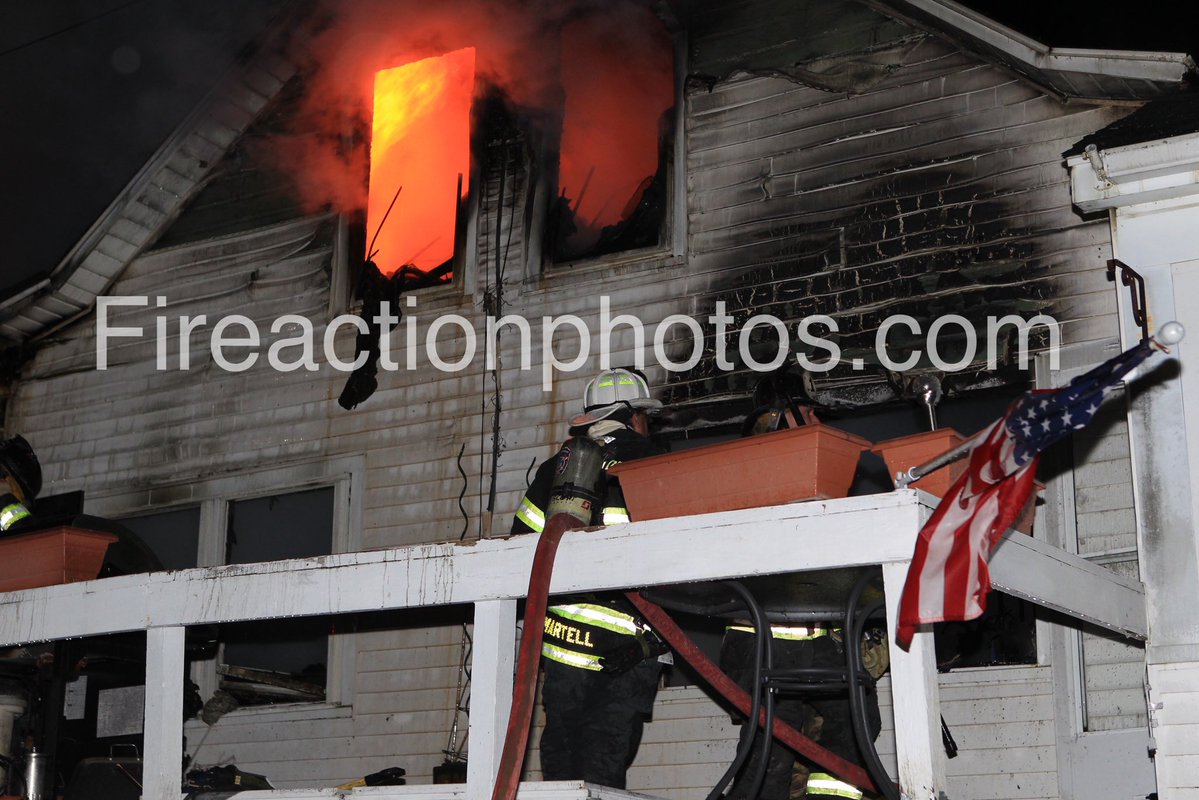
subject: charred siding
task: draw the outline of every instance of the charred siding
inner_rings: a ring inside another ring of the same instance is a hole
[[[937,316],[960,313],[981,330],[988,315],[1049,313],[1065,323],[1065,337],[1089,338],[1089,320],[1114,313],[1111,290],[1098,271],[1108,252],[1102,222],[1084,221],[1072,211],[1061,154],[1082,135],[1109,122],[1120,112],[1064,105],[1010,75],[930,38],[871,54],[889,77],[859,95],[834,94],[777,78],[740,78],[691,95],[688,137],[692,278],[709,286],[696,297],[700,314],[710,313],[720,299],[739,324],[754,314],[773,314],[789,324],[816,313],[835,318],[844,359],[861,356],[870,367],[877,327],[889,315],[910,314],[926,329]],[[718,371],[705,361],[673,387],[671,400],[686,400],[711,391]],[[744,388],[746,377],[733,377],[726,389]],[[955,355],[950,342],[941,354]]]

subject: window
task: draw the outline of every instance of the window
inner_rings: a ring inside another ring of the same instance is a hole
[[[301,700],[324,700],[325,694],[331,621],[325,618],[299,618],[220,625],[216,637],[219,687],[233,695],[242,706]],[[221,564],[237,564],[325,555],[332,553],[334,490],[328,487],[227,502]],[[128,519],[123,522],[143,539],[167,569],[189,568],[199,565],[200,541],[200,508],[193,507]]]
[[[212,481],[188,487],[188,493],[201,503],[122,519],[122,523],[139,535],[167,569],[311,557],[351,550],[350,532],[361,512],[350,500],[361,495],[350,488],[362,468],[354,458]],[[189,631],[189,654],[195,665],[193,676],[206,700],[218,687],[233,695],[241,706],[314,701],[346,703],[353,683],[348,664],[352,654],[349,636],[339,634],[338,619],[331,616],[216,625],[205,631]],[[144,497],[103,498],[91,513],[119,516],[119,507],[137,507]]]
[[[324,700],[328,658],[328,637],[332,629],[332,620],[320,616],[222,625],[219,638],[221,649],[217,670],[221,677],[220,688],[230,693],[243,705],[300,700]],[[236,564],[324,555],[332,553],[333,488],[322,488],[300,492],[229,502],[225,563]]]
[[[614,253],[659,247],[665,242],[669,207],[676,97],[673,42],[664,24],[647,6],[624,2],[573,17],[561,26],[559,83],[562,100],[559,138],[547,172],[557,187],[546,221],[546,247],[551,263],[567,263]]]
[[[463,192],[470,169],[470,117],[475,85],[475,49],[465,48],[382,70],[375,75],[371,141],[369,190],[366,220],[368,258],[374,261],[386,277],[403,270],[411,276],[406,285],[426,286],[452,282]]]
[[[198,565],[200,518],[200,508],[195,506],[126,519],[121,522],[139,537],[156,555],[164,568],[174,570],[190,568]]]

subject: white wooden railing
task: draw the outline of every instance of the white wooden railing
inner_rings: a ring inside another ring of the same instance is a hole
[[[0,594],[0,646],[145,629],[147,636],[144,799],[173,800],[180,798],[185,627],[190,625],[472,603],[475,610],[468,772],[465,788],[412,786],[356,792],[390,798],[465,796],[465,800],[490,799],[511,700],[517,600],[526,594],[536,536],[457,544],[437,544],[331,556],[121,577]],[[904,490],[893,493],[642,522],[566,534],[558,552],[551,591],[557,593],[658,585],[855,566],[881,565],[889,617],[893,620],[917,533],[935,501],[923,492]],[[990,566],[996,587],[1141,639],[1146,635],[1142,585],[1023,536],[1011,536],[999,549]],[[891,671],[900,784],[910,798],[933,798],[945,785],[936,676],[931,635],[918,633],[908,653],[892,648]],[[278,799],[326,796],[328,791],[281,791],[252,793]],[[533,783],[522,794],[544,794]]]

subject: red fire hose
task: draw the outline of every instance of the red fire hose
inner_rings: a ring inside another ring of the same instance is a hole
[[[661,607],[633,592],[627,592],[626,596],[637,608],[658,634],[714,688],[747,717],[751,710],[751,698],[715,664],[711,661]],[[776,718],[774,722],[773,735],[789,747],[845,781],[868,791],[877,791],[873,781],[865,769],[849,762],[821,746],[786,723]],[[764,725],[764,712],[760,712],[758,724]]]
[[[547,604],[548,588],[558,545],[564,532],[579,525],[578,519],[560,512],[549,519],[540,535],[534,557],[525,609],[524,624],[517,664],[513,699],[507,731],[491,800],[514,800],[518,790],[532,716]]]
[[[525,610],[524,625],[517,665],[513,699],[504,745],[491,800],[515,800],[527,745],[533,709],[550,578],[559,542],[566,531],[579,526],[578,519],[560,512],[549,519],[540,535],[533,562]],[[751,708],[749,696],[719,669],[674,622],[662,608],[633,592],[625,594],[662,638],[718,691],[744,714],[748,714]],[[773,731],[776,738],[840,778],[866,790],[875,790],[875,785],[866,771],[820,746],[786,723],[776,719]],[[759,715],[758,725],[763,724],[763,716]]]

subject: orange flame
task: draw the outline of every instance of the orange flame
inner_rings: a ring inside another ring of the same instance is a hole
[[[674,104],[671,43],[662,26],[648,9],[629,10],[618,22],[640,32],[641,39],[634,43],[611,27],[613,20],[586,18],[563,26],[561,77],[565,100],[560,156],[559,188],[572,202],[579,230],[572,242],[588,247],[599,235],[601,228],[624,220],[640,198],[638,192],[657,169],[659,125],[663,112]]]
[[[369,193],[367,208],[367,232],[372,238],[377,230],[375,262],[386,276],[408,263],[426,272],[453,257],[459,176],[466,187],[470,163],[470,110],[474,90],[475,49],[466,48],[378,72],[375,76]],[[384,223],[384,214],[402,186],[402,189]]]

